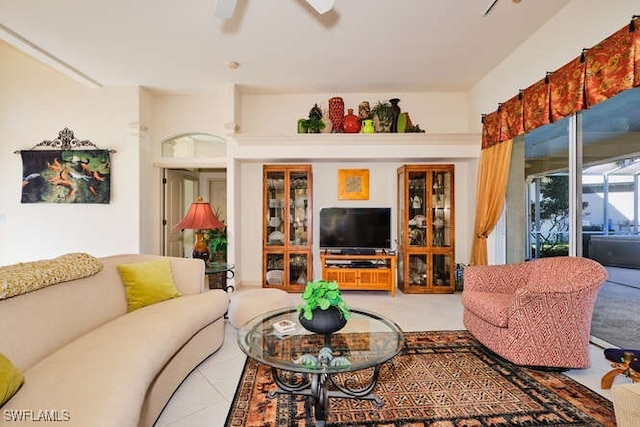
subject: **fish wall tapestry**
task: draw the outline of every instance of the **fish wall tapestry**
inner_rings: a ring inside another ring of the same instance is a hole
[[[111,176],[110,151],[99,149],[75,149],[71,150],[24,150],[20,152],[23,164],[22,189],[21,203],[87,203],[108,204],[110,200],[110,180]]]

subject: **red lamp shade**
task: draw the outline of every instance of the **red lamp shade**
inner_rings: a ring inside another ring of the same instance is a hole
[[[209,259],[209,253],[201,230],[208,229],[224,228],[225,224],[216,217],[208,203],[203,201],[202,197],[198,197],[196,201],[192,203],[185,217],[177,224],[172,228],[177,229],[195,229],[196,242],[193,251],[193,257],[201,259],[206,263]]]

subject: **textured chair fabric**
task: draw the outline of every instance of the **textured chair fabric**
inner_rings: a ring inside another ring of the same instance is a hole
[[[481,343],[497,354],[518,365],[560,368],[585,368],[590,365],[589,350],[590,323],[597,293],[607,277],[607,270],[596,261],[578,257],[554,257],[507,265],[473,266],[465,268],[462,298],[464,309],[464,325]]]

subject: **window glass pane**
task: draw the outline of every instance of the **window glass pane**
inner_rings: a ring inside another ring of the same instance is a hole
[[[524,163],[528,197],[527,212],[528,241],[525,253],[525,258],[538,258],[542,257],[568,255],[569,251],[569,185],[568,175],[569,165],[569,117],[555,123],[535,129],[525,136],[525,155]]]
[[[640,172],[640,88],[626,91],[583,112],[583,196],[582,200],[583,210],[582,220],[583,232],[582,254],[608,265],[616,264],[640,268],[640,261],[632,261],[639,258],[637,251],[616,250],[631,235],[638,235],[638,206],[637,185]],[[611,254],[616,254],[614,260]]]
[[[194,134],[196,133],[177,136],[161,143],[162,151],[162,157],[167,158],[188,158],[199,157],[203,158],[216,157],[225,157],[227,153],[227,147],[226,140],[217,136],[206,134]]]

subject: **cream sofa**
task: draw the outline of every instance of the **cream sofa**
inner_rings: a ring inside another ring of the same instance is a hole
[[[128,313],[124,287],[116,265],[151,261],[161,257],[152,255],[117,255],[100,259],[103,269],[95,275],[57,284],[0,301],[0,349],[24,374],[25,381],[22,387],[0,410],[0,425],[25,425],[29,422],[16,422],[10,417],[21,416],[35,425],[106,426],[152,426],[176,389],[187,375],[201,362],[221,346],[224,336],[224,316],[228,306],[228,296],[222,290],[206,290],[204,266],[201,260],[170,258],[174,281],[182,296],[154,304]],[[41,421],[49,417],[51,422]]]

